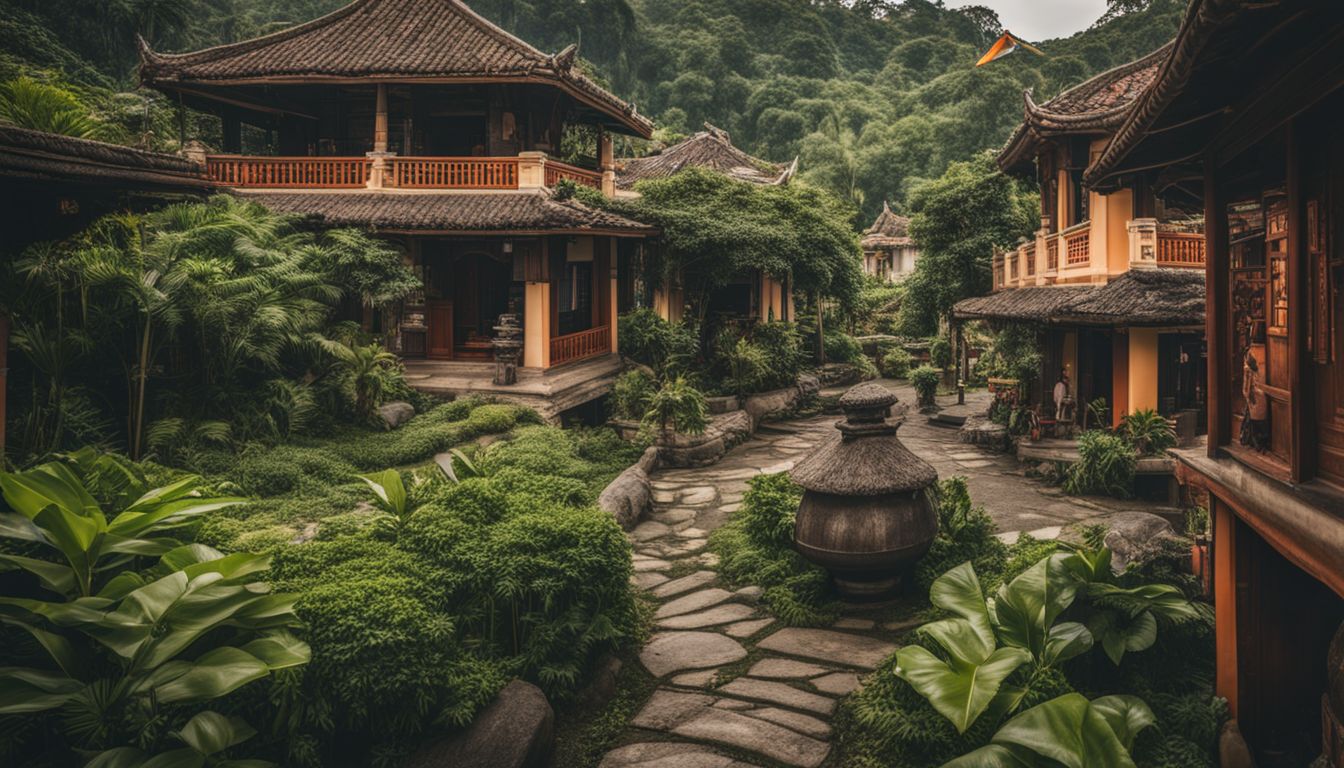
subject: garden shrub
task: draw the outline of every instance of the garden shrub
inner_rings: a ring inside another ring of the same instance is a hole
[[[909,374],[912,362],[912,356],[902,347],[893,347],[882,353],[878,366],[881,375],[887,378],[896,379],[904,379]]]
[[[934,367],[940,370],[948,370],[952,365],[952,349],[948,339],[941,337],[936,337],[930,341],[930,364]]]
[[[938,533],[925,556],[918,561],[914,574],[920,595],[925,595],[933,581],[957,564],[970,561],[982,577],[992,581],[1001,572],[1008,555],[1008,548],[995,536],[996,526],[983,507],[972,503],[964,476],[954,476],[940,483],[936,499],[939,524]]]
[[[709,423],[708,407],[704,395],[684,377],[680,376],[664,382],[651,398],[643,420],[648,427],[656,427],[663,435],[673,432],[693,435],[703,433]]]
[[[760,389],[766,391],[793,386],[807,362],[807,357],[800,334],[795,323],[781,321],[770,321],[754,325],[750,333],[751,341],[763,352],[768,363],[759,383]]]
[[[839,331],[827,329],[824,334],[824,343],[825,357],[828,362],[858,364],[861,359],[866,359],[861,344],[854,337]]]
[[[1071,467],[1063,487],[1067,493],[1076,495],[1097,494],[1108,495],[1120,498],[1129,498],[1132,494],[1133,484],[1137,462],[1135,451],[1123,437],[1099,430],[1089,430],[1081,434],[1078,439],[1079,460]]]
[[[718,389],[741,397],[762,390],[761,384],[769,365],[769,361],[765,351],[745,337],[738,337],[732,328],[726,328],[717,338],[713,358],[713,365],[716,372],[721,372]]]
[[[637,420],[641,419],[656,388],[654,379],[646,370],[635,368],[622,373],[614,382],[610,400],[612,414],[616,419]]]
[[[764,587],[763,599],[783,622],[793,625],[823,625],[833,620],[836,612],[826,571],[807,562],[793,548],[794,519],[804,491],[784,473],[754,477],[750,482],[741,507],[728,522],[710,534],[710,548],[720,556],[719,573],[730,581]]]
[[[700,339],[695,330],[686,323],[672,323],[661,318],[650,308],[640,308],[621,316],[618,320],[618,337],[621,354],[652,368],[660,375],[672,375],[686,371],[699,354]]]
[[[909,380],[916,390],[919,407],[931,406],[936,402],[935,397],[941,376],[937,369],[924,365],[914,369],[909,375]]]
[[[1162,453],[1176,444],[1176,434],[1165,418],[1152,409],[1142,409],[1123,416],[1120,432],[1140,456],[1148,456]]]

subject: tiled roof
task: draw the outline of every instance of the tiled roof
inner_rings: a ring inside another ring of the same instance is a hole
[[[1153,82],[1172,45],[1168,43],[1143,57],[1099,74],[1039,105],[1035,103],[1029,90],[1024,93],[1024,120],[1016,129],[999,155],[998,162],[1005,169],[1030,163],[1043,137],[1056,135],[1109,133],[1119,126],[1130,108]]]
[[[166,88],[175,83],[204,83],[365,78],[527,80],[552,83],[595,105],[645,137],[652,131],[652,123],[634,112],[634,108],[574,69],[574,47],[550,56],[484,19],[459,0],[355,0],[351,4],[315,20],[254,39],[183,54],[166,54],[153,51],[141,40],[141,80],[147,84]]]
[[[668,177],[686,168],[704,168],[720,172],[739,180],[762,184],[775,184],[787,182],[795,169],[795,165],[780,165],[753,157],[732,144],[728,133],[706,122],[705,129],[655,154],[644,157],[616,160],[617,186],[622,189],[631,189],[637,182],[647,179]]]
[[[236,192],[241,196],[261,203],[274,211],[318,218],[328,225],[369,227],[375,229],[436,232],[502,232],[536,233],[586,232],[652,234],[653,227],[571,200],[558,200],[545,190],[495,193],[468,193],[458,192],[416,193],[356,190],[335,192]]]
[[[869,228],[865,230],[861,242],[861,247],[866,250],[888,247],[897,247],[909,245],[913,242],[909,236],[910,218],[896,214],[890,210],[888,203],[884,201],[884,208]]]
[[[206,189],[211,185],[202,166],[175,155],[140,150],[135,148],[4,125],[0,125],[0,177],[30,181],[62,181],[89,184],[119,185],[134,188]]]
[[[1031,286],[1004,289],[987,296],[965,299],[954,305],[953,314],[957,319],[984,319],[1127,327],[1136,326],[1190,326],[1203,324],[1205,317],[1205,278],[1203,270],[1180,268],[1131,269],[1102,285]]]

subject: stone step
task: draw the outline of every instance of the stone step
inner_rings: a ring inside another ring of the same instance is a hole
[[[785,683],[746,677],[736,679],[718,688],[716,692],[750,700],[760,701],[828,716],[835,710],[836,702],[832,699],[795,688]]]
[[[717,579],[717,573],[707,570],[702,570],[656,586],[651,593],[655,598],[662,599],[670,598],[688,591],[706,586]]]
[[[754,716],[714,706],[718,700],[707,694],[684,693],[658,689],[631,723],[636,727],[671,734],[685,738],[717,744],[761,755],[771,760],[797,768],[819,768],[830,752],[830,745],[825,741],[802,734],[785,726]]]
[[[722,634],[710,632],[661,632],[653,636],[640,654],[640,660],[647,670],[657,678],[676,672],[722,666],[746,658],[747,652],[740,643]]]
[[[784,628],[761,640],[757,645],[761,649],[783,654],[868,670],[874,669],[898,648],[895,644],[862,635],[823,629]]]
[[[727,601],[732,598],[732,593],[719,588],[712,588],[695,592],[675,599],[661,606],[655,613],[655,619],[660,619],[705,609]]]
[[[756,611],[751,607],[735,603],[715,607],[705,611],[669,617],[656,622],[657,627],[664,629],[696,629],[721,625],[743,620],[755,615]]]

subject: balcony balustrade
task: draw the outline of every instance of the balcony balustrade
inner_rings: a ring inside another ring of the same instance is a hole
[[[1064,243],[1065,260],[1066,268],[1090,265],[1091,260],[1090,243],[1091,222],[1082,222],[1063,231],[1060,235]]]
[[[540,152],[527,152],[515,157],[410,157],[393,155],[364,157],[287,157],[215,155],[203,157],[208,176],[221,186],[238,188],[277,189],[356,189],[361,188],[503,190],[554,186],[563,179],[597,189],[603,189],[603,173],[552,160]]]
[[[605,325],[587,330],[552,338],[550,342],[550,365],[554,366],[611,352],[611,342],[610,327]]]
[[[1176,232],[1159,232],[1157,234],[1157,247],[1156,262],[1158,266],[1166,267],[1205,268],[1205,239],[1203,234]]]

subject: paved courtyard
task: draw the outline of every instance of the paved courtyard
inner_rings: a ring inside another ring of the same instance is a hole
[[[708,535],[740,507],[750,477],[784,471],[834,433],[835,415],[770,423],[711,468],[662,470],[654,474],[655,511],[633,530],[635,582],[657,602],[654,633],[639,658],[660,684],[635,717],[620,746],[605,755],[601,768],[733,768],[775,764],[812,768],[823,765],[831,752],[832,718],[840,700],[860,686],[861,679],[891,653],[910,623],[892,623],[882,607],[852,607],[829,629],[786,628],[759,604],[759,588],[729,589],[716,574],[717,557],[706,551]],[[911,413],[899,433],[908,446],[937,469],[941,477],[966,476],[973,499],[990,511],[1005,538],[1014,539],[1020,530],[1052,538],[1063,525],[1126,507],[1110,500],[1075,500],[1023,475],[1015,459],[958,443],[956,429],[934,426],[918,413]],[[914,391],[902,382],[886,382],[905,405],[914,402]]]

